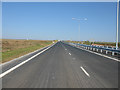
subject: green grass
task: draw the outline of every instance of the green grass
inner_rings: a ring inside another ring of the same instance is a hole
[[[2,62],[5,62],[18,57],[26,54],[41,48],[46,46],[52,43],[53,42],[45,42],[44,45],[37,44],[33,46],[31,46],[24,48],[20,48],[18,49],[5,52],[2,52]]]

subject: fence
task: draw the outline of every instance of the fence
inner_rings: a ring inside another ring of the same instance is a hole
[[[73,43],[69,43],[69,44],[77,47],[81,47],[85,49],[97,52],[105,54],[109,54],[113,56],[118,56],[116,57],[120,58],[120,49],[117,50],[114,48],[106,46],[97,46],[89,45],[81,44]]]

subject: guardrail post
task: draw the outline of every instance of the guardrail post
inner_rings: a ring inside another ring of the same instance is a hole
[[[98,48],[97,51],[98,53]]]
[[[93,48],[93,51],[95,51],[95,48]]]
[[[102,54],[102,50],[101,48],[101,52]]]
[[[112,52],[112,55],[114,55],[114,52]]]
[[[92,46],[91,49],[92,51]]]
[[[106,54],[108,54],[108,51],[106,51]]]

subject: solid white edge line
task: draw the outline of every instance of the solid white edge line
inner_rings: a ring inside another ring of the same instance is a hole
[[[18,59],[22,59],[21,58],[34,53],[38,51],[43,49],[43,50],[47,47],[51,46],[52,45],[48,45],[48,46],[41,48],[32,52],[28,53],[24,55],[14,59],[4,63],[1,63],[0,66],[2,66],[10,63],[18,60]]]
[[[38,53],[34,55],[28,59],[15,66],[10,69],[6,71],[1,74],[0,73],[0,78],[1,78],[6,75],[12,71],[16,69],[27,62],[31,60],[37,56],[44,52],[50,48],[54,45],[56,44],[56,43],[52,45]]]
[[[88,50],[76,47],[76,48],[81,49],[87,51],[91,53],[93,53],[100,56],[108,58],[112,60],[120,62],[120,60],[119,60],[115,58],[110,57],[102,54],[98,53]],[[70,46],[75,47],[75,46],[70,45]]]
[[[119,60],[115,58],[110,57],[102,54],[91,51],[85,49],[79,48],[80,49],[93,53],[97,55],[105,57],[116,61],[120,62],[120,60]]]
[[[87,72],[83,67],[80,67],[87,76],[90,77],[90,76]]]

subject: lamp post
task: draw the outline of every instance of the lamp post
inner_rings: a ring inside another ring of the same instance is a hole
[[[116,39],[116,49],[118,49],[118,28],[119,22],[118,24],[119,20],[119,0],[117,0],[117,26]]]
[[[80,21],[83,20],[87,20],[87,18],[81,19],[76,18],[72,18],[72,20],[77,20],[79,25],[78,26],[78,33],[80,34]],[[80,40],[80,36],[79,34],[78,37]]]

